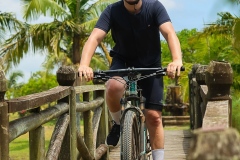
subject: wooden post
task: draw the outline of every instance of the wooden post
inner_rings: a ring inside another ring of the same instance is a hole
[[[195,75],[196,73],[196,79],[197,83],[195,99],[196,101],[196,110],[195,114],[196,112],[195,118],[196,116],[196,128],[198,128],[202,127],[202,121],[205,110],[203,104],[203,99],[201,98],[200,89],[202,85],[206,85],[205,80],[205,73],[207,66],[205,65],[199,65],[197,69]]]
[[[233,82],[233,72],[230,63],[226,62],[218,61],[212,61],[209,65],[206,71],[206,83],[208,87],[207,98],[208,99],[206,111],[203,121],[204,123],[203,127],[210,128],[215,127],[219,127],[219,126],[227,128],[231,126],[231,120],[232,114],[231,110],[232,110],[230,94],[230,89],[231,85]]]
[[[45,134],[44,127],[40,126],[39,127],[29,132],[29,142],[30,160],[40,160],[44,159],[45,155]]]
[[[85,143],[91,155],[94,156],[95,150],[96,149],[92,147],[95,146],[92,144],[94,143],[93,140],[93,132],[92,125],[93,127],[92,123],[93,115],[91,110],[83,112],[84,124],[84,135]],[[87,93],[83,93],[83,101],[89,101],[89,92],[85,92]]]
[[[190,102],[190,117],[192,125],[191,125],[193,129],[200,128],[201,126],[201,118],[202,120],[200,105],[200,91],[199,93],[200,88],[196,77],[197,72],[198,72],[201,65],[197,64],[195,64],[192,68],[192,72],[190,76],[191,76],[191,81],[189,82],[190,86],[190,93],[189,97],[191,97]]]
[[[232,128],[224,129],[217,128],[213,129],[214,128],[206,130],[202,129],[199,129],[194,131],[190,142],[190,148],[188,152],[187,159],[188,160],[235,160],[233,159],[239,160],[240,158],[240,137],[239,132],[235,129]]]
[[[74,83],[74,86],[78,86],[85,85],[85,82],[86,84],[84,77],[82,81],[81,81],[79,76],[78,75],[78,71],[79,65],[77,65],[75,66],[76,74],[77,74],[76,79]],[[76,120],[77,130],[80,134],[81,132],[81,122],[80,124],[81,120],[81,112],[76,112]],[[80,94],[76,94],[76,103],[80,103]]]
[[[30,160],[40,160],[44,159],[45,155],[45,132],[44,127],[40,126],[39,127],[33,130],[29,131],[29,146],[30,156]],[[33,113],[39,113],[40,111],[40,107],[37,108],[33,109],[30,111]]]
[[[194,129],[194,118],[193,114],[194,116],[193,103],[193,77],[194,79],[193,74],[193,72],[191,72],[193,71],[189,72],[188,76],[189,82],[188,80],[189,89],[188,93],[189,91],[188,97],[189,95],[189,107],[190,123],[190,129]]]
[[[9,157],[9,121],[8,106],[4,99],[5,93],[7,90],[7,82],[3,71],[1,69],[0,71],[0,159],[3,160],[7,160],[11,159]]]
[[[71,143],[69,144],[71,145],[70,148],[71,154],[70,152],[71,160],[76,160],[77,158],[77,153],[76,155],[77,147],[77,133],[76,116],[76,93],[74,87],[71,87],[70,104],[70,133],[71,137],[70,140]]]
[[[71,135],[76,134],[76,131],[75,133],[71,133],[70,128],[73,126],[69,126],[65,134],[64,139],[62,144],[60,153],[59,158],[59,160],[73,160],[71,154],[73,154],[73,156],[76,154],[75,149],[72,149],[73,146],[70,145],[76,143],[70,141],[74,139],[75,138],[71,138],[70,139]],[[74,82],[76,79],[76,74],[73,68],[68,66],[63,66],[59,68],[57,72],[57,80],[59,84],[59,85],[64,86],[73,86]],[[58,101],[58,102],[62,102],[69,103],[69,96]],[[76,118],[76,116],[74,117],[70,117],[70,123],[72,123],[71,120],[74,121],[72,118]],[[70,106],[69,111],[71,115],[70,109],[72,107]],[[76,124],[75,125],[76,127]]]
[[[230,99],[229,94],[230,96],[230,88],[233,82],[233,72],[230,63],[221,61],[211,61],[206,71],[206,83],[208,87],[208,92],[207,94],[208,100],[226,100]]]
[[[98,131],[97,140],[96,145],[97,147],[101,145],[101,144],[105,144],[105,141],[109,131],[108,125],[109,127],[108,121],[109,123],[108,118],[108,111],[107,106],[105,100],[104,102],[101,107],[102,107],[102,112],[100,121],[99,126],[100,124]],[[105,91],[96,91],[94,95],[95,98],[100,96],[105,98]],[[102,157],[103,160],[105,160],[109,159],[109,153],[107,149],[107,153],[103,156]]]

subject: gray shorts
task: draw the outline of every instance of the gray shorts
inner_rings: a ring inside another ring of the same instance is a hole
[[[163,107],[163,100],[164,102],[163,95],[163,77],[158,78],[154,77],[151,77],[138,81],[138,86],[142,89],[142,93],[146,100],[145,108],[155,110],[162,111]],[[128,64],[121,60],[116,58],[113,58],[112,63],[110,67],[110,70],[118,69],[122,69],[126,68],[131,67],[139,68],[139,66],[131,66],[131,64]],[[148,67],[143,67],[145,68],[149,68],[160,67],[160,63],[159,65],[155,65]],[[124,76],[119,74],[117,75],[114,76]]]

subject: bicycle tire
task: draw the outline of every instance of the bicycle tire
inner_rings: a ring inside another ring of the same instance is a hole
[[[121,135],[121,160],[134,160],[139,159],[140,143],[140,135],[139,137],[140,127],[138,118],[137,113],[131,110],[128,110],[124,117],[124,118]]]

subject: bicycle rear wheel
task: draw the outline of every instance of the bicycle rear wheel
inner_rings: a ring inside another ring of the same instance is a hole
[[[121,134],[121,160],[134,160],[139,159],[140,143],[140,137],[139,133],[140,131],[140,127],[138,117],[134,111],[130,110],[128,110],[124,117]]]

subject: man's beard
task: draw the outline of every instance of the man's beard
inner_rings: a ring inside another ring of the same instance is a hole
[[[124,1],[130,5],[134,5],[138,3],[140,1],[138,0],[130,1],[126,0]]]

